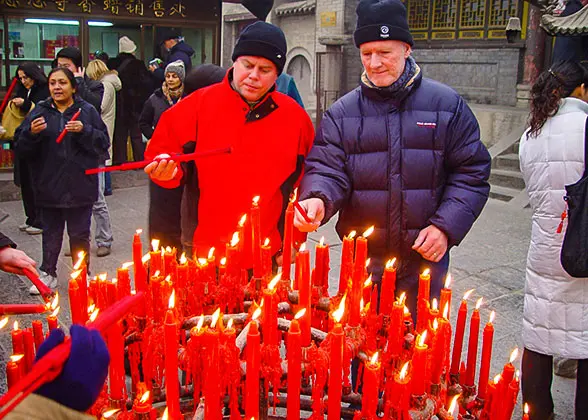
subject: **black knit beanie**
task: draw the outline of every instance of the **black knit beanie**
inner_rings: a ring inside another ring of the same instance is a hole
[[[262,21],[258,21],[244,28],[235,46],[232,56],[233,62],[239,57],[244,55],[262,57],[272,61],[276,66],[279,74],[281,74],[286,62],[287,45],[285,36],[281,29],[271,24]]]
[[[354,40],[357,47],[364,43],[375,41],[390,40],[396,40],[401,41],[413,46],[414,42],[408,26],[407,15],[407,11],[401,0],[361,0],[358,5],[356,10],[357,18],[357,25],[354,34]]]

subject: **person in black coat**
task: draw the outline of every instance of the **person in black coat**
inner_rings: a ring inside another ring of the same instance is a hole
[[[84,100],[76,96],[76,80],[72,72],[65,68],[58,68],[51,71],[48,78],[51,98],[40,102],[17,129],[18,137],[16,152],[20,155],[30,159],[33,172],[37,205],[43,209],[44,226],[43,239],[43,261],[41,265],[41,279],[48,287],[55,288],[57,284],[57,263],[62,244],[64,226],[66,222],[72,255],[77,257],[79,251],[84,251],[88,262],[89,256],[92,207],[97,198],[98,190],[98,179],[96,175],[86,175],[84,170],[97,167],[102,156],[108,151],[109,139],[106,127],[95,108]],[[64,128],[68,130],[61,143],[57,143],[57,139]],[[70,121],[79,109],[81,113],[75,121]],[[29,293],[38,295],[38,290],[33,286]]]
[[[33,105],[49,97],[49,92],[47,84],[47,78],[41,69],[35,63],[22,63],[17,69],[16,76],[19,81],[13,103],[22,110],[25,114],[29,112]],[[14,177],[15,184],[21,188],[21,194],[26,217],[25,222],[19,226],[20,230],[32,235],[42,233],[42,221],[41,212],[36,208],[32,177],[29,166],[26,159],[21,159],[15,158]]]
[[[23,251],[15,249],[17,245],[9,238],[0,232],[0,269],[6,272],[22,275],[24,274],[23,270],[27,269],[37,274],[35,267],[37,263],[25,253]]]

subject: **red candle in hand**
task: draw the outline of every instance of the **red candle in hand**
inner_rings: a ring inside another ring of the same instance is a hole
[[[254,320],[260,315],[261,311],[259,307],[255,312],[252,320],[249,325],[249,330],[247,334],[246,359],[246,363],[245,394],[245,419],[259,418],[259,399],[260,345],[260,337],[257,322]]]
[[[473,291],[473,289],[465,293],[460,306],[457,319],[455,336],[454,341],[454,345],[452,355],[452,359],[450,373],[453,375],[457,375],[459,372],[461,357],[465,328],[467,313],[467,300]]]
[[[368,419],[372,419],[376,418],[379,393],[379,388],[381,364],[378,360],[378,353],[376,352],[369,361],[365,363],[363,382],[362,413],[362,417]]]
[[[353,231],[343,238],[340,274],[338,295],[342,295],[346,293],[353,271],[354,249],[355,242],[354,239],[356,235],[356,231]]]
[[[29,372],[34,362],[35,354],[34,345],[33,332],[31,328],[27,328],[23,330],[24,352],[24,357],[23,361],[25,374]]]
[[[285,213],[284,238],[283,237],[282,264],[282,280],[291,280],[292,251],[293,243],[293,229],[294,209],[293,205],[292,200],[290,200]]]
[[[175,420],[181,418],[179,402],[180,397],[179,392],[178,369],[178,327],[175,315],[173,310],[175,305],[175,293],[173,290],[168,302],[168,309],[165,316],[164,332],[165,354],[165,372],[166,394],[166,404],[169,409],[170,417]]]
[[[393,260],[389,260],[386,264],[384,272],[382,278],[380,293],[380,303],[379,312],[380,314],[389,315],[391,314],[394,301],[395,292],[396,284],[396,270],[395,266],[396,259],[394,258]]]
[[[35,346],[35,350],[37,351],[44,340],[44,336],[43,327],[42,321],[38,320],[33,320],[32,322],[33,334]]]
[[[24,342],[23,331],[19,327],[18,321],[15,321],[13,325],[13,330],[11,331],[12,345],[13,350],[12,353],[16,355],[24,355]]]
[[[119,320],[109,329],[107,334],[108,348],[110,356],[109,373],[109,395],[112,400],[119,401],[125,397],[125,379],[124,356],[124,337],[122,324]]]
[[[20,363],[23,356],[22,354],[18,355],[14,355],[10,356],[10,361],[7,363],[6,368],[7,386],[9,390],[20,380],[21,376],[21,370]]]
[[[481,359],[481,364],[479,377],[477,397],[481,400],[486,398],[492,352],[494,329],[493,323],[495,315],[494,311],[491,312],[490,318],[483,331],[483,341]]]
[[[67,128],[64,128],[56,140],[56,144],[57,142],[58,144],[62,142],[65,136],[68,132]],[[69,121],[70,122],[76,121],[80,115],[81,113],[81,107],[72,117]]]
[[[260,197],[257,196],[253,198],[252,206],[250,210],[252,233],[253,268],[253,276],[256,278],[260,278],[262,277],[261,236],[261,218],[259,204]]]
[[[440,296],[440,300],[439,309],[444,310],[446,303],[448,306],[448,316],[447,318],[448,320],[451,312],[451,306],[452,292],[450,288],[449,289],[451,282],[451,276],[452,275],[448,274],[443,288],[442,288]]]
[[[278,303],[279,297],[276,293],[276,287],[281,278],[279,274],[270,282],[267,289],[263,291],[264,300],[263,323],[263,340],[265,345],[278,345]]]
[[[362,295],[362,288],[365,280],[367,255],[367,238],[374,231],[374,227],[372,226],[363,233],[363,235],[356,240],[356,245],[353,275],[353,280],[350,301],[350,307],[349,324],[353,327],[358,326],[360,322],[360,303]]]
[[[480,325],[480,316],[479,309],[482,303],[482,297],[477,302],[470,321],[470,327],[467,362],[467,368],[464,383],[466,386],[471,387],[474,385],[476,368],[478,349],[478,344]]]
[[[299,293],[299,310],[306,309],[306,314],[300,321],[302,340],[302,347],[308,347],[311,343],[311,305],[312,289],[310,273],[310,254],[303,243],[298,254],[298,262],[300,266],[299,272],[300,276],[299,283],[300,288]]]
[[[343,376],[343,361],[345,338],[342,326],[340,322],[344,314],[346,297],[344,296],[339,305],[337,310],[333,312],[332,317],[335,323],[334,328],[329,332],[330,340],[329,366],[328,399],[328,420],[339,420],[341,417],[341,407]]]
[[[412,373],[411,390],[412,394],[419,396],[425,394],[426,377],[427,365],[426,367],[427,357],[427,353],[428,347],[425,343],[427,334],[427,329],[421,335],[417,336],[416,343],[413,354],[412,359],[413,375]]]
[[[287,420],[300,420],[300,398],[301,376],[301,332],[298,320],[306,313],[304,308],[296,314],[295,318],[291,322],[287,338],[287,361],[288,365],[287,390]]]

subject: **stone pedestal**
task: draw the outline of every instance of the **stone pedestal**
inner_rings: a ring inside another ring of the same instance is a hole
[[[531,84],[522,83],[524,84],[517,84],[517,101],[516,106],[519,108],[529,108]]]

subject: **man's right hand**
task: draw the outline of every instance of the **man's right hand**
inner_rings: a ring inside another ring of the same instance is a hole
[[[306,211],[308,217],[312,222],[308,223],[299,211],[295,209],[294,226],[298,228],[302,232],[312,232],[317,230],[325,216],[325,206],[323,201],[318,198],[311,198],[299,202],[300,206]]]
[[[172,160],[170,155],[166,154],[162,154],[155,157],[156,160],[145,167],[144,171],[149,175],[152,180],[156,181],[160,181],[164,182],[172,180],[176,175],[178,171],[178,164]]]
[[[27,269],[37,274],[35,267],[37,263],[27,255],[27,254],[20,250],[14,249],[10,247],[5,247],[0,249],[0,269],[7,272],[24,275],[23,269]]]

